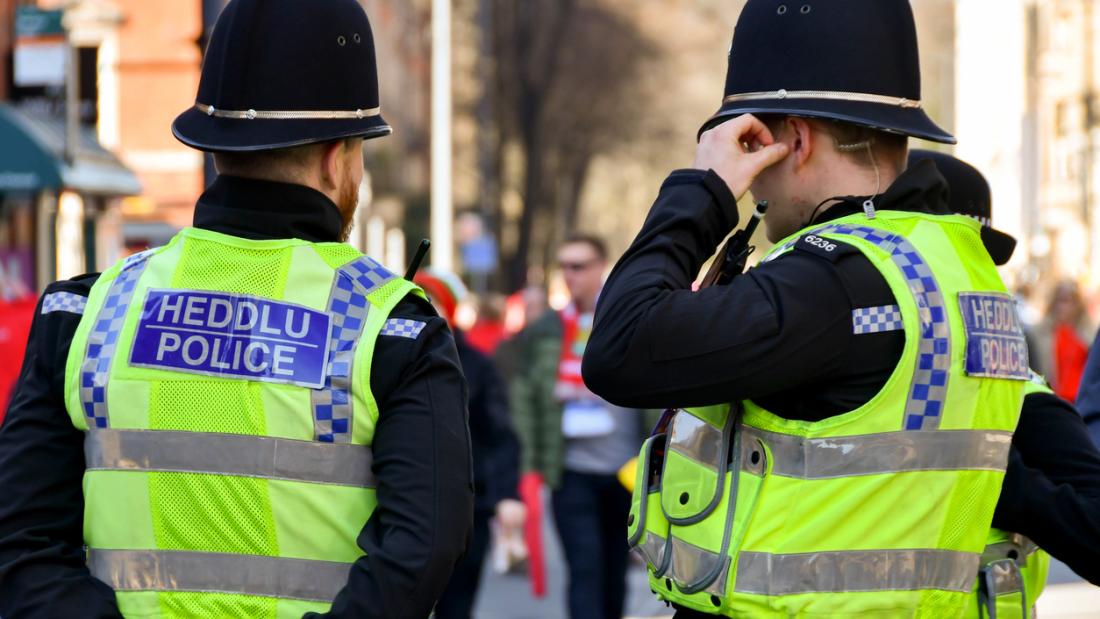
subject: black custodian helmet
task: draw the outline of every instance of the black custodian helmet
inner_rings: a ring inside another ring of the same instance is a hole
[[[381,116],[373,35],[367,16],[356,0],[231,0],[219,17],[207,48],[195,105],[178,116],[172,126],[174,136],[186,145],[205,151],[260,151],[355,137],[371,138],[387,135],[392,131]]]
[[[831,119],[937,142],[955,143],[955,138],[934,123],[922,109],[919,55],[915,24],[909,0],[749,0],[738,20],[730,52],[724,104],[703,126],[699,133],[741,114],[780,114]]]

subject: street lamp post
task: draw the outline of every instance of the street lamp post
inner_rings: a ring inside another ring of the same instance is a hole
[[[431,202],[430,227],[432,244],[431,249],[431,264],[437,268],[453,271],[453,232],[452,163],[451,74],[451,0],[432,0],[432,58],[431,81]]]

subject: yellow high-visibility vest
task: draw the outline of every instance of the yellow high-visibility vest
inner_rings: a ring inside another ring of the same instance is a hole
[[[90,572],[114,588],[121,611],[128,617],[300,617],[308,611],[325,612],[347,580],[352,563],[364,554],[355,541],[376,506],[371,446],[379,411],[369,387],[374,346],[380,334],[413,336],[424,324],[388,318],[397,302],[418,289],[345,244],[291,240],[248,240],[199,229],[185,229],[163,247],[130,257],[104,273],[92,289],[67,360],[66,403],[73,425],[85,432],[84,527]]]
[[[1026,350],[1015,307],[980,240],[978,223],[965,217],[882,211],[872,221],[860,213],[808,230],[777,246],[769,257],[779,256],[805,235],[814,235],[826,252],[834,239],[856,247],[882,273],[898,301],[895,308],[852,308],[855,333],[872,333],[884,320],[905,331],[906,343],[899,364],[879,394],[858,409],[814,423],[783,419],[750,401],[680,411],[666,434],[648,440],[641,453],[628,529],[630,542],[648,561],[651,586],[661,598],[701,612],[734,617],[962,617],[972,596],[1029,374]]]

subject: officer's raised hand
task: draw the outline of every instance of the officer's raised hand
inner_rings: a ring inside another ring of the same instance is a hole
[[[787,145],[776,141],[765,124],[751,114],[745,114],[702,133],[697,147],[694,168],[705,170],[714,170],[726,183],[738,201],[748,190],[755,178],[765,169],[777,163],[787,156],[789,149]]]

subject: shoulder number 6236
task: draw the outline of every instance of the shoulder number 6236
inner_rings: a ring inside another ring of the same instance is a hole
[[[834,251],[837,247],[836,243],[832,243],[825,239],[812,235],[805,236],[805,241],[811,245],[818,247],[828,252]]]

